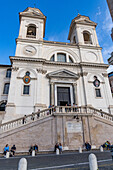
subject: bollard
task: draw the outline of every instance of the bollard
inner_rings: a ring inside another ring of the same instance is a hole
[[[104,147],[100,146],[100,152],[103,152],[103,148]]]
[[[89,164],[90,170],[98,170],[97,158],[96,157],[94,154],[90,154],[89,157]]]
[[[82,153],[82,149],[83,148],[79,147],[79,153]]]
[[[9,158],[9,152],[6,153],[6,158]]]
[[[59,149],[57,147],[56,151],[56,155],[59,155]]]
[[[18,165],[18,170],[27,170],[27,160],[25,158],[21,158]]]
[[[35,150],[32,151],[32,156],[35,156]]]

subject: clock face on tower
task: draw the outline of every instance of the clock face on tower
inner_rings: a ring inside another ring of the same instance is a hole
[[[28,45],[29,46],[25,46],[23,51],[24,53],[25,54],[31,56],[35,55],[37,51],[35,47]]]

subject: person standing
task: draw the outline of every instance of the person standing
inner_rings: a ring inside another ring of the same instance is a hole
[[[26,122],[26,115],[24,115],[23,120],[23,124],[27,123]]]

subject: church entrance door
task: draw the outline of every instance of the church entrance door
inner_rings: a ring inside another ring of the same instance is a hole
[[[60,106],[66,106],[67,103],[68,105],[71,104],[70,93],[70,87],[57,87],[57,105]]]

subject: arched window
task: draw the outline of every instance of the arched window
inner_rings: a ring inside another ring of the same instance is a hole
[[[36,38],[36,25],[32,24],[34,25],[29,25],[27,29],[27,37],[32,38]]]
[[[0,111],[5,111],[6,106],[6,102],[4,102],[0,104]]]
[[[57,56],[57,61],[60,62],[66,62],[66,54],[62,53],[58,53]]]
[[[73,39],[73,43],[76,44],[76,37],[74,35]]]
[[[11,76],[11,69],[7,69],[6,76],[8,78],[12,77]]]
[[[67,63],[65,62],[74,63],[73,59],[72,58],[69,54],[63,53],[56,53],[58,54],[53,54],[50,58],[50,61],[58,62],[62,62]],[[54,56],[56,55],[56,57]]]
[[[55,55],[53,55],[50,59],[50,61],[55,61]]]
[[[83,32],[84,42],[86,44],[92,44],[91,40],[91,36],[89,32],[85,31]]]
[[[71,57],[69,55],[69,63],[73,63],[73,61]]]
[[[3,94],[8,94],[9,90],[9,87],[10,83],[5,83],[4,88]]]

